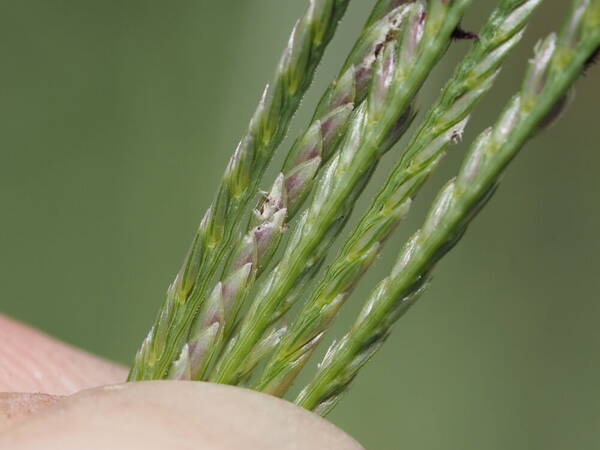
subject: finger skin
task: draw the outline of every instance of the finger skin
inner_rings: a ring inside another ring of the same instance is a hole
[[[260,393],[235,387],[196,382],[155,381],[112,386],[85,391],[59,401],[11,427],[0,435],[0,449],[23,450],[43,449],[48,450],[159,450],[238,450],[276,450],[308,449],[331,450],[361,450],[361,446],[340,430],[316,415],[285,401]]]
[[[0,393],[0,433],[17,423],[24,420],[31,415],[36,413],[48,406],[63,398],[63,397],[44,394],[14,393]]]
[[[37,392],[58,395],[66,395],[92,387],[123,382],[126,377],[126,370],[122,367],[77,349],[7,317],[0,315],[0,392]]]

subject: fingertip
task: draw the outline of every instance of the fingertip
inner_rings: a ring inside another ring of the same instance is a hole
[[[338,450],[358,450],[363,448],[345,433],[320,417],[287,402],[270,396],[241,388],[197,382],[180,382],[156,381],[113,386],[89,390],[73,396],[50,407],[13,428],[0,441],[0,448],[22,450],[38,448],[68,450],[84,448],[91,450],[177,449],[214,450],[252,449],[271,450],[303,449]]]

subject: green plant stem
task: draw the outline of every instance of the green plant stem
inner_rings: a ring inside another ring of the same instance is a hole
[[[495,191],[501,174],[529,138],[556,113],[556,105],[564,104],[561,100],[582,72],[586,62],[600,45],[600,0],[577,0],[558,39],[553,34],[536,47],[536,54],[531,62],[520,92],[512,99],[495,126],[485,131],[472,146],[456,178],[450,181],[437,197],[423,226],[405,245],[391,274],[379,284],[370,297],[352,328],[341,340],[330,347],[315,377],[296,399],[297,404],[324,414],[334,406],[360,369],[382,345],[396,320],[404,314],[424,289],[435,264],[455,245],[465,232],[468,225]]]
[[[325,332],[360,279],[376,259],[386,240],[409,211],[412,199],[442,158],[448,145],[453,142],[459,140],[464,126],[472,109],[491,88],[501,65],[522,36],[524,27],[534,10],[541,4],[542,0],[502,0],[483,28],[475,45],[465,57],[427,115],[424,121],[409,143],[403,156],[340,252],[331,264],[308,302],[304,305],[253,388],[275,395],[283,395],[293,380],[308,360],[322,339]]]
[[[297,22],[280,62],[273,83],[267,86],[247,133],[242,139],[229,163],[214,201],[201,222],[187,257],[180,271],[168,291],[166,300],[152,329],[144,341],[135,359],[128,379],[135,380],[162,378],[174,356],[186,338],[193,318],[203,297],[203,293],[223,257],[235,232],[242,215],[256,194],[258,184],[276,149],[286,134],[290,121],[297,109],[304,94],[310,85],[319,62],[348,5],[350,0],[310,0],[304,16]]]
[[[397,32],[409,9],[405,5],[393,10],[362,32],[338,77],[332,82],[320,101],[308,128],[295,142],[289,152],[281,174],[277,178],[271,189],[255,210],[244,236],[235,243],[220,280],[202,303],[193,324],[186,345],[181,350],[178,358],[173,364],[169,376],[181,379],[203,379],[210,369],[211,363],[232,331],[239,311],[257,279],[271,260],[284,233],[285,224],[293,219],[307,195],[312,191],[318,171],[332,157],[349,124],[352,111],[366,96],[379,49]]]
[[[414,11],[400,36],[399,43],[391,42],[384,48],[367,102],[356,111],[340,152],[333,160],[320,182],[311,206],[302,216],[279,263],[266,280],[241,324],[239,332],[225,351],[210,381],[235,385],[241,377],[238,368],[272,323],[291,306],[286,300],[288,293],[294,289],[305,273],[322,260],[329,246],[345,222],[357,197],[370,177],[395,125],[402,116],[429,73],[446,49],[451,35],[471,0],[430,0],[426,8],[419,1],[410,6]]]

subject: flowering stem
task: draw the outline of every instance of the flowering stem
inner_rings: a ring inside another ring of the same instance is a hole
[[[329,266],[313,294],[303,307],[271,358],[254,388],[276,395],[283,395],[291,383],[315,350],[334,318],[361,278],[376,259],[388,238],[408,212],[413,198],[442,158],[448,145],[460,139],[469,114],[475,105],[491,88],[501,65],[522,36],[524,27],[534,10],[541,4],[542,0],[502,0],[485,25],[475,45],[465,57],[433,106],[422,124],[409,143],[403,156],[338,255]]]
[[[296,400],[298,405],[326,414],[338,401],[360,369],[383,344],[396,320],[403,315],[423,291],[435,265],[462,237],[468,225],[493,194],[504,170],[529,138],[535,134],[548,120],[548,116],[555,113],[555,107],[580,75],[587,61],[600,45],[600,0],[576,0],[560,36],[552,35],[538,45],[520,92],[512,99],[495,125],[480,135],[471,148],[457,176],[444,187],[435,201],[424,224],[405,245],[391,274],[376,287],[350,331],[338,342],[331,346],[320,366],[315,378],[304,388]]]
[[[256,194],[259,183],[275,151],[285,136],[290,122],[312,80],[317,67],[329,42],[333,36],[350,0],[310,0],[305,13],[295,26],[279,64],[274,80],[266,89],[251,122],[247,133],[241,140],[227,168],[213,203],[203,218],[183,266],[168,291],[166,300],[152,329],[144,341],[135,359],[129,376],[129,380],[156,379],[165,376],[170,363],[187,338],[190,326],[208,285],[239,225],[240,218]]]

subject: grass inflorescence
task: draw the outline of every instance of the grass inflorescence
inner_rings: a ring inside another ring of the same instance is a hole
[[[411,208],[421,187],[441,162],[449,146],[459,143],[473,108],[493,86],[502,65],[522,37],[529,20],[544,0],[500,0],[479,32],[465,31],[460,24],[473,0],[378,0],[336,78],[328,85],[304,131],[294,140],[268,192],[260,192],[263,175],[279,147],[350,0],[310,0],[304,14],[295,26],[271,84],[267,86],[246,133],[231,158],[214,199],[200,225],[189,252],[146,339],[136,355],[129,380],[161,379],[202,380],[245,386],[283,397],[327,333],[335,318]],[[600,45],[600,0],[573,0],[562,30],[538,42],[520,88],[500,114],[498,120],[472,143],[456,176],[448,182],[433,202],[425,222],[400,249],[397,263],[369,296],[353,325],[339,341],[332,343],[312,379],[294,402],[324,415],[338,403],[358,373],[383,344],[395,324],[425,290],[436,263],[462,239],[469,224],[497,190],[501,174],[530,138],[556,120],[568,104],[568,95],[579,76],[597,62]],[[416,117],[415,98],[429,75],[454,40],[469,40],[472,45],[406,145],[399,149],[394,167],[372,202],[342,244],[338,254],[324,268],[330,248],[344,230],[358,200],[383,156],[395,146]]]

